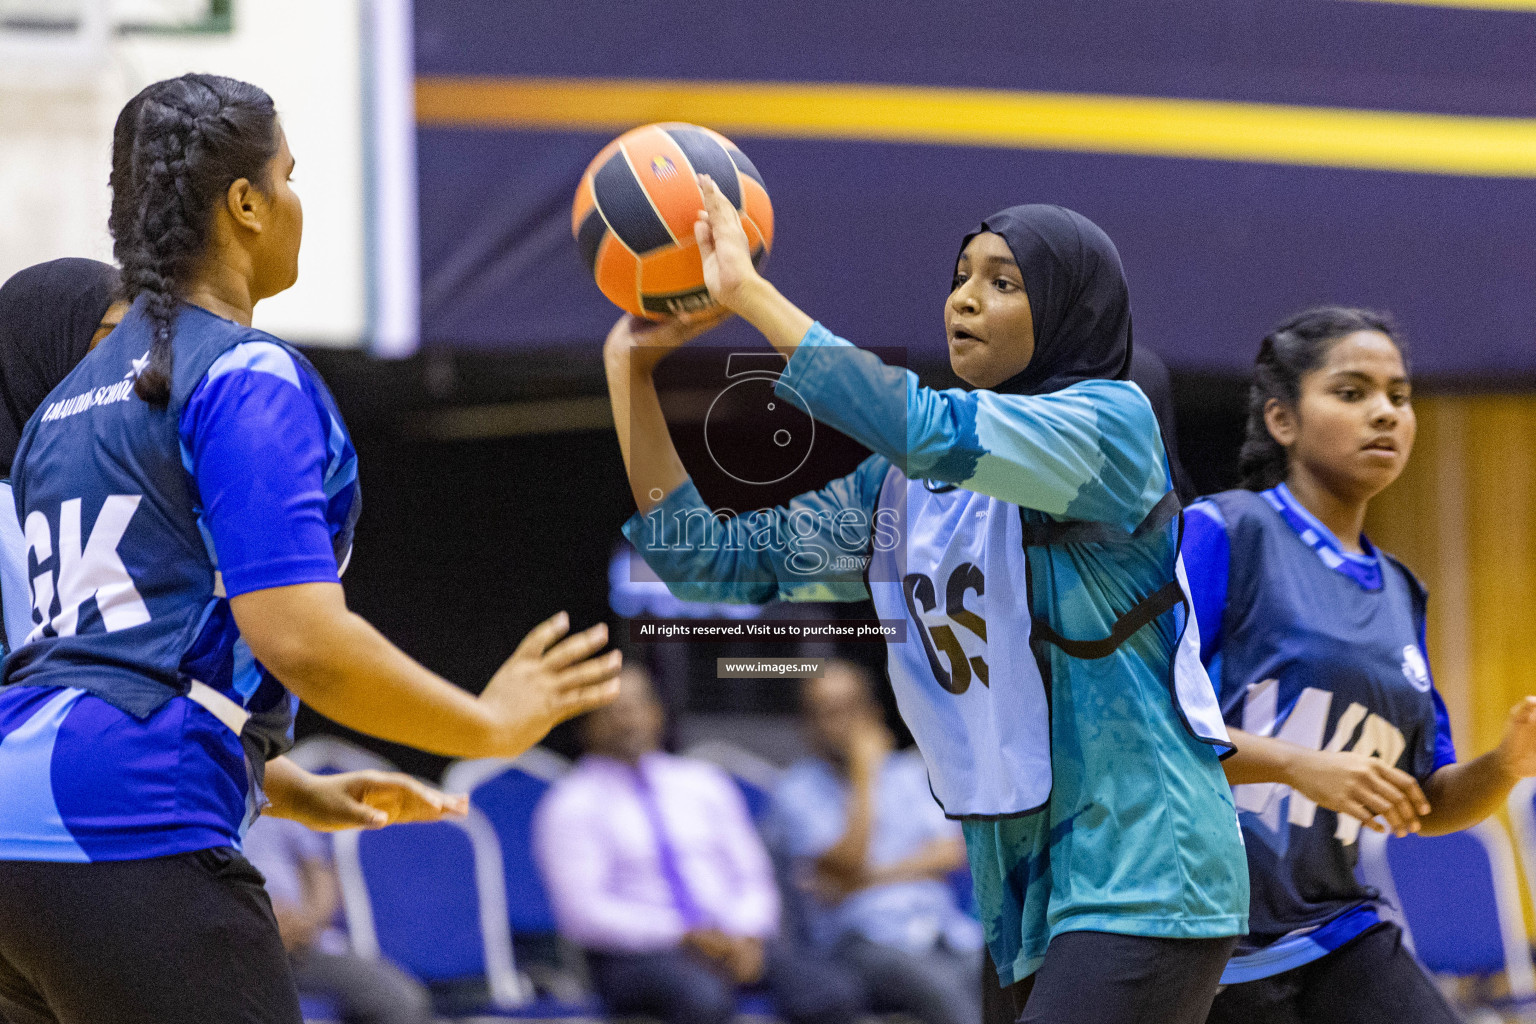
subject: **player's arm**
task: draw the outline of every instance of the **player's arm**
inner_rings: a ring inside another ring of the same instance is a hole
[[[1431,774],[1424,787],[1435,810],[1424,818],[1423,832],[1430,835],[1439,835],[1467,828],[1492,814],[1506,799],[1511,788],[1521,779],[1536,775],[1536,697],[1527,696],[1512,709],[1504,737],[1495,749],[1471,761],[1446,765]]]
[[[451,756],[516,756],[564,719],[612,699],[617,693],[618,653],[592,658],[607,641],[604,626],[561,640],[570,627],[562,614],[536,628],[489,682],[478,699],[417,664],[346,607],[332,547],[324,482],[329,435],[312,398],[300,387],[301,372],[281,347],[258,341],[200,384],[185,406],[178,427],[221,578],[236,623],[255,656],[277,679],[320,713],[370,735]]]
[[[1391,831],[1400,836],[1426,829],[1432,804],[1413,776],[1375,757],[1344,751],[1317,751],[1275,737],[1267,737],[1228,728],[1236,751],[1222,762],[1229,785],[1277,782],[1291,787],[1323,807],[1356,818],[1368,828],[1380,832]]]
[[[815,418],[856,439],[900,467],[909,477],[945,482],[1057,516],[1136,525],[1169,488],[1160,433],[1151,407],[1137,389],[1121,381],[1094,381],[1069,393],[1040,396],[1004,395],[985,390],[937,390],[922,387],[912,372],[893,366],[835,336],[794,305],[756,271],[738,215],[708,178],[701,181],[706,207],[695,227],[707,285],[716,301],[752,324],[790,362],[778,385],[781,393],[790,388],[808,404]]]
[[[654,370],[663,358],[712,325],[709,321],[689,323],[677,318],[661,322],[650,322],[627,314],[617,322],[604,343],[604,360],[614,424],[632,493],[640,513],[647,512],[689,479],[670,436],[653,379]]]
[[[671,438],[652,377],[659,361],[701,331],[701,325],[670,321],[653,327],[626,316],[610,332],[604,351],[611,406],[628,478],[639,512],[624,526],[624,533],[647,563],[680,599],[704,602],[761,603],[771,599],[849,601],[868,597],[860,572],[830,571],[837,556],[866,554],[875,530],[874,509],[888,465],[879,459],[866,460],[854,473],[792,500],[789,504],[722,520],[704,503],[683,466]]]
[[[562,640],[570,627],[564,612],[536,627],[492,678],[478,698],[422,667],[346,606],[340,583],[309,583],[253,591],[230,598],[231,609],[242,634],[258,660],[304,702],[323,715],[368,735],[452,757],[516,756],[534,745],[556,724],[612,699],[617,693],[618,651],[593,658],[608,640],[604,624]]]

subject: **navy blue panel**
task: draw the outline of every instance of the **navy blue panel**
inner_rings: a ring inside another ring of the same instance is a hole
[[[733,162],[740,172],[753,179],[766,190],[766,186],[759,171],[749,158],[739,149],[733,146],[727,150]]]
[[[584,219],[577,233],[577,244],[583,261],[590,272],[594,270],[599,247],[608,227],[595,207]]]
[[[623,243],[633,252],[640,254],[674,243],[665,223],[659,217],[623,154],[619,152],[614,154],[593,176],[593,190],[596,202],[608,224]]]
[[[706,133],[694,128],[668,128],[667,132],[685,154],[696,173],[710,175],[735,209],[742,209],[742,196],[735,165],[723,147]]]
[[[1246,371],[1264,334],[1283,318],[1313,303],[1338,302],[1388,308],[1404,326],[1417,373],[1536,374],[1536,262],[1528,258],[1536,224],[1531,182],[1133,157],[738,137],[772,185],[777,236],[770,278],[809,313],[858,343],[908,347],[916,359],[943,360],[942,311],[961,236],[984,216],[1014,202],[1056,202],[1077,209],[1101,224],[1119,246],[1128,271],[1138,343],[1150,344],[1176,370]],[[569,232],[570,199],[591,154],[610,140],[603,134],[432,129],[419,132],[423,326],[426,345],[484,348],[544,348],[573,343],[598,344],[618,313],[596,289]],[[762,341],[739,323],[718,332],[748,346]],[[490,202],[483,184],[492,175],[505,184]]]
[[[875,0],[718,0],[700,17],[700,5],[679,0],[620,3],[607,0],[418,0],[413,7],[420,74],[573,76],[864,82],[1170,96],[1536,117],[1536,77],[1529,69],[1536,50],[1536,18],[1532,14],[1318,0],[1031,0],[1027,5],[892,3]]]

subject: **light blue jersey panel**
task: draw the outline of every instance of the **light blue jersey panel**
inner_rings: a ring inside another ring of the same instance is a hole
[[[10,837],[0,842],[0,851],[6,859],[71,862],[83,862],[91,859],[65,825],[54,795],[51,775],[55,750],[61,725],[84,691],[70,688],[41,690],[25,695],[26,700],[0,710],[0,836]]]
[[[1068,640],[1103,639],[1124,613],[1181,575],[1175,522],[1121,544],[1073,543],[1028,549],[1028,588],[1014,530],[1082,520],[1131,536],[1170,490],[1157,422],[1143,393],[1128,381],[1090,380],[1044,397],[921,388],[913,374],[887,365],[814,325],[778,383],[799,395],[817,419],[855,438],[877,453],[849,476],[759,516],[758,530],[783,522],[797,506],[872,524],[862,537],[815,535],[831,544],[857,540],[879,558],[884,515],[901,510],[890,480],[905,478],[907,516],[924,522],[906,545],[901,588],[872,561],[875,597],[909,623],[907,642],[890,650],[891,676],[944,806],[1014,816],[963,821],[973,878],[990,949],[1005,985],[1035,971],[1052,936],[1077,929],[1182,939],[1238,935],[1246,929],[1248,880],[1236,815],[1214,743],[1226,739],[1211,689],[1198,660],[1198,634],[1180,606],[1159,615],[1108,656],[1085,661],[1048,646],[1040,663],[1029,652],[1029,613]],[[860,580],[834,579],[825,585],[789,570],[789,559],[747,545],[748,524],[733,519],[711,543],[656,544],[665,523],[709,515],[690,482],[667,496],[649,516],[631,518],[624,531],[662,579],[686,599],[752,601],[808,595],[860,599],[872,590]],[[1025,699],[1044,668],[1050,678],[1048,783],[1040,761],[1011,755],[1035,748]]]
[[[27,575],[27,545],[15,512],[14,497],[10,481],[0,481],[0,609],[3,613],[7,652],[22,642],[32,629],[30,586]]]

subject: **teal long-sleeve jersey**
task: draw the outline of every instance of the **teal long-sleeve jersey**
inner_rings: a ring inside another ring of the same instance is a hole
[[[819,324],[812,326],[777,384],[777,393],[876,452],[850,474],[783,506],[718,522],[688,482],[625,526],[626,535],[678,597],[703,601],[856,600],[872,597],[882,617],[906,619],[906,637],[888,646],[890,675],[900,708],[928,765],[935,796],[948,813],[963,820],[975,887],[991,952],[1004,985],[1035,971],[1052,936],[1077,929],[1178,939],[1240,935],[1247,925],[1248,879],[1236,814],[1217,753],[1226,736],[1198,660],[1198,637],[1183,604],[1170,606],[1101,657],[1075,656],[1030,634],[1095,640],[1109,635],[1128,610],[1180,577],[1177,523],[1150,521],[1169,491],[1167,464],[1152,408],[1134,383],[1093,379],[1041,397],[923,388],[912,374],[836,338]],[[1053,543],[1026,542],[1061,522],[1087,524],[1122,543],[1098,543],[1091,531]]]

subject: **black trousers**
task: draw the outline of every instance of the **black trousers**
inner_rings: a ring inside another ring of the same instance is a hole
[[[309,951],[292,955],[291,963],[298,990],[305,995],[320,995],[335,1001],[338,1018],[346,1024],[431,1024],[433,1017],[431,996],[424,986],[388,960]]]
[[[651,1015],[668,1024],[727,1024],[735,1016],[736,989],[708,960],[684,948],[645,953],[610,953],[589,951],[588,956],[594,987],[610,1013]],[[781,940],[770,940],[765,950],[765,974],[762,985],[773,999],[778,1016],[792,1024],[853,1024],[865,1006],[863,988],[854,976],[827,959],[806,956]]]
[[[1403,944],[1399,927],[1383,921],[1317,961],[1269,978],[1227,986],[1217,996],[1209,1019],[1212,1024],[1456,1024],[1462,1019],[1450,1006]]]
[[[302,1024],[297,993],[261,874],[233,849],[220,848],[161,858],[80,864],[0,861],[0,1015],[13,1024]]]
[[[1212,939],[1165,939],[1086,931],[1063,933],[1052,939],[1039,971],[1006,990],[998,989],[996,973],[989,962],[984,970],[985,1020],[989,1024],[1017,1016],[1018,1024],[1204,1024],[1222,972],[1236,944],[1236,937]]]

